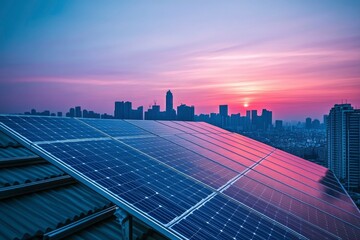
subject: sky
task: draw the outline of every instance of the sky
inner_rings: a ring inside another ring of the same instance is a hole
[[[196,114],[218,112],[218,104],[229,104],[229,112],[245,114],[245,110],[266,108],[273,111],[274,119],[293,120],[303,120],[307,117],[322,119],[322,115],[328,112],[335,103],[347,102],[360,109],[360,1],[307,0],[297,1],[226,1],[191,0],[177,1],[87,1],[73,0],[15,1],[1,0],[0,5],[0,113],[21,113],[34,108],[38,110],[67,111],[70,107],[77,106],[103,113],[113,114],[114,101],[132,101],[134,107],[143,105],[145,110],[155,102],[165,109],[165,93],[170,89],[174,95],[174,107],[181,104],[194,105]]]

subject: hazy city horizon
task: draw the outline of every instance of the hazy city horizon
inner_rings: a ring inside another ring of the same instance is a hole
[[[218,112],[219,105],[227,105],[230,107],[228,109],[229,115],[241,113],[241,116],[245,116],[247,110],[254,110],[261,111],[262,109],[266,109],[272,111],[274,120],[283,120],[284,122],[296,124],[298,121],[302,122],[309,117],[313,119],[319,119],[322,123],[323,115],[328,114],[330,109],[336,104],[347,103],[351,103],[355,108],[359,107],[350,100],[345,99],[329,104],[328,108],[324,109],[324,111],[316,114],[312,114],[306,111],[301,111],[294,117],[290,114],[280,114],[265,105],[263,106],[258,106],[258,108],[253,108],[251,104],[244,105],[236,107],[231,107],[225,102],[220,103],[216,105],[206,108],[197,107],[196,103],[192,103],[187,101],[183,101],[178,99],[174,93],[174,106],[178,106],[182,104],[190,105],[195,107],[195,115],[215,113]],[[105,107],[95,108],[96,104],[93,106],[91,102],[88,102],[84,104],[80,104],[74,103],[68,106],[64,106],[57,108],[53,107],[53,108],[48,107],[42,108],[38,106],[31,106],[27,102],[26,107],[23,107],[18,110],[13,109],[10,111],[5,112],[0,110],[0,113],[7,114],[22,114],[25,112],[30,112],[33,108],[38,112],[49,111],[53,113],[61,112],[65,115],[66,112],[71,108],[77,106],[81,106],[82,109],[92,110],[101,114],[105,114],[114,115],[114,102],[119,101],[127,101],[132,102],[133,106],[138,107],[142,106],[145,111],[153,105],[159,105],[161,111],[166,110],[165,101],[165,90],[161,97],[157,96],[156,100],[153,101],[147,104],[141,104],[141,102],[133,102],[132,99],[123,99],[119,98],[114,100],[113,102],[107,103]],[[202,111],[202,109],[208,109],[208,111]]]

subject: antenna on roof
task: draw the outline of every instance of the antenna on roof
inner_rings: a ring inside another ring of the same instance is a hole
[[[155,99],[154,101],[154,105],[156,105],[157,101]]]

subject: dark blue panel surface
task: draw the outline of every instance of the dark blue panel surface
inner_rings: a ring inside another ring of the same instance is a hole
[[[299,237],[291,232],[290,230],[280,226],[275,222],[273,222],[238,204],[220,195],[217,195],[184,219],[171,227],[173,229],[190,239],[212,239],[216,240],[221,239],[298,239]]]
[[[139,128],[134,125],[123,120],[115,119],[81,119],[81,121],[82,121],[113,137],[135,136],[144,135],[153,135],[148,132],[143,130],[144,129]]]
[[[164,138],[179,145],[207,158],[219,163],[220,164],[228,167],[239,173],[240,173],[247,169],[243,164],[232,159],[226,156],[220,154],[215,150],[217,149],[210,149],[206,148],[201,145],[192,142],[184,139],[176,135],[172,135],[174,136],[165,136]]]
[[[142,129],[156,135],[169,135],[180,134],[184,134],[184,132],[178,129],[173,128],[156,121],[150,121],[132,120],[125,120],[128,122]]]
[[[178,145],[158,137],[150,138],[124,139],[121,141],[139,150],[184,173],[216,189],[222,186],[237,175],[238,173],[229,168],[219,164],[198,154]]]
[[[0,116],[0,121],[23,136],[29,140],[34,142],[43,141],[70,140],[68,139],[98,138],[105,137],[107,136],[94,129],[82,123],[76,119],[70,118],[42,117],[24,116]]]
[[[224,148],[208,141],[204,140],[200,138],[196,135],[184,134],[186,135],[178,135],[178,137],[193,143],[200,146],[205,149],[213,151],[234,161],[246,167],[249,167],[256,163],[256,162],[261,160],[261,158],[257,157],[254,156],[249,154],[252,159],[249,159],[249,158],[237,153]]]
[[[164,224],[178,216],[204,198],[208,196],[212,191],[200,184],[192,180],[138,152],[116,141],[110,140],[104,141],[74,142],[67,143],[47,144],[40,145],[42,148],[61,160],[65,166],[70,166],[106,189]]]

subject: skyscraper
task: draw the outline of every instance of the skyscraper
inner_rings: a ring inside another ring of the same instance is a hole
[[[166,116],[168,120],[175,120],[176,118],[176,113],[174,109],[173,108],[173,95],[169,89],[166,94]]]
[[[351,189],[360,190],[359,173],[360,175],[360,131],[359,133],[360,125],[360,110],[354,110],[351,104],[335,104],[331,110],[327,119],[327,131],[328,157],[327,166],[331,169],[348,190]]]
[[[166,94],[166,112],[171,112],[173,109],[173,95],[169,89]]]

